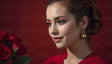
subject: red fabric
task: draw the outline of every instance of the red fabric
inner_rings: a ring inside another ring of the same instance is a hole
[[[96,53],[92,53],[89,55],[78,64],[109,64],[109,63],[100,57],[95,54]],[[67,54],[62,54],[64,55],[60,55],[49,58],[44,64],[63,64],[64,60],[67,56]]]

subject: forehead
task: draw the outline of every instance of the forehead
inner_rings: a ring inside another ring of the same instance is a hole
[[[60,4],[62,3],[55,3],[53,4],[48,6],[46,12],[47,19],[48,18],[54,18],[60,16],[66,16],[70,14],[67,10],[68,9],[64,6]]]

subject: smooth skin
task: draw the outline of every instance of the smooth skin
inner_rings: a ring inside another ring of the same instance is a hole
[[[83,17],[79,23],[78,26],[76,22],[75,16],[68,12],[66,7],[65,7],[61,4],[63,3],[57,2],[53,4],[48,6],[46,12],[47,19],[47,23],[49,26],[49,34],[51,38],[52,38],[55,43],[57,48],[65,48],[67,49],[67,53],[68,55],[64,61],[64,64],[77,64],[81,62],[81,60],[82,60],[92,52],[90,48],[89,49],[88,41],[87,43],[86,39],[81,39],[80,36],[81,30],[85,30],[88,24],[89,19],[88,18],[87,16],[83,16]],[[54,37],[63,37],[59,43],[58,41],[58,43],[54,41]]]

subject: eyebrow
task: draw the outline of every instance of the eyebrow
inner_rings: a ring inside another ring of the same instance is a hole
[[[62,17],[66,17],[64,16],[57,16],[59,17],[55,17],[54,20],[56,20]],[[48,19],[46,19],[46,21],[51,21]]]

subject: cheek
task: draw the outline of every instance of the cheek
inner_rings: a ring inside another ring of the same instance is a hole
[[[66,34],[66,36],[71,35],[72,35],[76,32],[77,32],[78,27],[74,24],[67,24],[69,25],[65,25],[59,28],[60,33],[59,31],[60,34],[65,36]]]
[[[62,35],[67,35],[69,33],[70,27],[68,26],[64,26],[59,29],[60,32],[58,32]]]
[[[51,38],[50,28],[48,28],[49,35]]]
[[[79,39],[80,37],[80,31],[79,27],[74,24],[72,24],[65,26],[61,27],[59,31],[60,31],[60,35],[64,36],[67,43],[68,42],[73,42]]]

